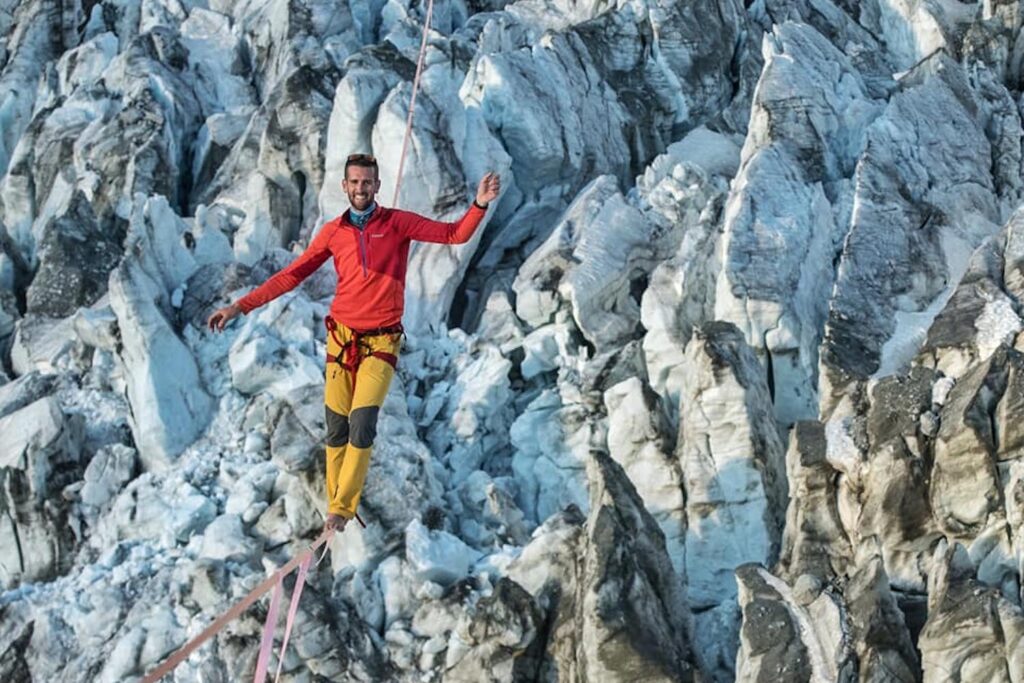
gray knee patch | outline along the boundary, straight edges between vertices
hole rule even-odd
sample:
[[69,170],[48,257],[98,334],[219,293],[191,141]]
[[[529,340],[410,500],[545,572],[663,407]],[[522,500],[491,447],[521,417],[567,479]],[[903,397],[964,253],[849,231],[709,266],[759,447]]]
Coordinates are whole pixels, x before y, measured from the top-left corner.
[[351,444],[357,448],[368,448],[372,446],[376,433],[377,421],[379,408],[375,406],[363,407],[353,410],[350,416],[351,428]]
[[326,445],[330,447],[338,447],[345,446],[349,440],[349,419],[345,416],[335,412],[325,405],[326,439]]

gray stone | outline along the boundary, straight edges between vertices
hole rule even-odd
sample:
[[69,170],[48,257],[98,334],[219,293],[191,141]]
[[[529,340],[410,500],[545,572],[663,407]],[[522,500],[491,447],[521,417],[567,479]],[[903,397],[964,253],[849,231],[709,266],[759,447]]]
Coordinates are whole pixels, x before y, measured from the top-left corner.
[[535,646],[543,624],[541,612],[532,596],[512,580],[501,577],[490,595],[479,599],[471,612],[464,613],[449,642],[447,658],[444,665],[444,680],[464,683],[535,680],[540,663],[537,656],[544,651]]
[[262,544],[246,534],[240,518],[237,514],[224,514],[214,519],[203,531],[200,553],[201,557],[209,559],[242,563],[254,559],[262,548]]
[[[724,624],[738,624],[734,568],[750,561],[772,566],[779,556],[787,496],[785,448],[779,434],[763,369],[736,325],[717,321],[700,327],[686,346],[679,403],[679,431],[676,447],[686,493],[686,571],[689,603],[696,623],[694,632],[695,650],[715,663],[718,676],[729,678],[738,643],[735,631],[726,631]],[[743,543],[735,543],[736,536],[743,537]]]
[[309,470],[323,454],[324,416],[322,388],[310,385],[294,391],[283,400],[274,403],[268,412],[267,423],[272,429],[270,445],[272,459],[286,472],[295,473]]
[[39,267],[27,291],[27,309],[29,313],[57,318],[69,316],[82,306],[90,306],[106,292],[108,275],[118,262],[122,251],[121,242],[116,235],[110,235],[99,226],[89,201],[82,192],[75,192],[65,212],[55,218],[44,228],[42,241],[37,252]]
[[844,591],[851,634],[859,662],[861,680],[884,680],[903,683],[913,683],[920,680],[920,666],[917,651],[904,617],[891,590],[882,559],[874,554],[858,558],[857,564]]
[[819,580],[842,575],[852,559],[852,548],[838,510],[838,496],[837,473],[826,459],[826,444],[823,426],[817,422],[798,422],[791,433],[789,449],[787,453],[787,469],[789,473],[790,498],[779,563],[780,575],[787,579],[810,577]]
[[82,503],[96,508],[107,507],[122,487],[136,475],[137,455],[135,449],[119,444],[102,447],[91,459],[83,475],[84,485],[79,494]]
[[951,538],[973,538],[988,525],[990,515],[1001,514],[999,475],[996,469],[996,436],[991,415],[995,412],[997,399],[1005,392],[1007,380],[1006,353],[999,351],[982,364],[973,367],[955,384],[940,414],[941,424],[934,446],[934,462],[930,475],[930,502],[936,523]]
[[814,575],[808,574],[802,574],[797,579],[793,586],[793,596],[796,603],[802,606],[807,606],[814,602],[821,593],[823,587],[820,579]]
[[[916,66],[906,88],[889,99],[885,113],[870,126],[866,143],[871,152],[855,171],[857,211],[843,245],[822,348],[823,415],[828,416],[849,383],[898,370],[918,352],[912,325],[920,321],[901,314],[925,311],[939,297],[947,296],[951,283],[956,283],[967,268],[967,254],[998,229],[999,213],[991,177],[990,146],[974,116],[969,94],[961,98],[962,69],[940,52]],[[964,172],[980,181],[967,195],[958,192]],[[915,165],[904,161],[920,155]]]
[[582,577],[577,587],[576,604],[582,623],[579,638],[581,673],[588,679],[608,681],[690,681],[694,675],[694,656],[690,650],[688,621],[684,616],[682,595],[659,527],[619,465],[603,454],[596,451],[588,464],[588,477],[590,481],[591,512],[587,522],[587,542],[582,549]]
[[811,655],[801,637],[801,626],[795,615],[790,612],[781,593],[767,582],[762,574],[765,570],[755,565],[742,565],[735,571],[740,588],[739,598],[743,616],[743,625],[741,631],[741,646],[737,661],[736,681],[759,681],[774,680],[800,682],[811,682],[813,669]]
[[127,387],[127,396],[131,409],[130,425],[140,459],[146,469],[158,469],[168,466],[203,430],[212,416],[212,401],[203,388],[195,358],[176,334],[157,304],[161,289],[135,262],[124,260],[112,274],[110,284],[111,306],[117,317],[122,344],[118,357],[122,365]]
[[89,308],[80,308],[74,317],[73,326],[78,338],[87,345],[110,352],[116,351],[120,338],[116,316],[109,304],[104,306]]
[[56,398],[48,395],[0,419],[0,432],[4,437],[0,444],[0,581],[5,588],[11,588],[22,582],[52,579],[69,567],[76,541],[67,522],[67,505],[58,494],[65,486],[80,478],[82,465],[80,457],[82,427],[80,419],[64,415]]
[[17,375],[23,375],[36,371],[51,374],[73,369],[76,364],[75,352],[76,342],[71,318],[55,319],[31,315],[19,319],[16,324],[10,354],[12,368]]
[[6,384],[0,386],[0,417],[3,417],[28,405],[53,392],[57,383],[57,375],[43,374],[37,371],[31,371]]
[[954,680],[1018,681],[1024,679],[1024,617],[1019,606],[1008,601],[994,589],[983,586],[975,579],[973,566],[963,547],[941,541],[935,549],[933,570],[928,587],[928,619],[919,641],[925,683]]

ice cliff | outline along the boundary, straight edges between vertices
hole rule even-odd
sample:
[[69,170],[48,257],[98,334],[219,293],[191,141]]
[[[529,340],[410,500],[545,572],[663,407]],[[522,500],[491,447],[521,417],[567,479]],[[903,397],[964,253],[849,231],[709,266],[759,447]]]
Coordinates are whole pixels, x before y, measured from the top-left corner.
[[[457,218],[486,170],[501,172],[504,192],[471,242],[458,248],[420,244],[411,255],[405,319],[408,335],[381,422],[361,512],[368,528],[349,527],[309,581],[284,666],[286,681],[1024,681],[1024,93],[1024,6],[1010,0],[617,0],[447,0],[436,5],[399,206],[444,219]],[[294,258],[324,221],[347,208],[339,183],[347,154],[370,151],[381,160],[382,202],[391,200],[427,3],[402,0],[0,0],[0,680],[126,682],[140,677],[313,538],[323,523],[323,321],[334,289],[331,267],[215,336],[204,319]],[[177,670],[174,681],[237,681],[252,675],[265,600]]]

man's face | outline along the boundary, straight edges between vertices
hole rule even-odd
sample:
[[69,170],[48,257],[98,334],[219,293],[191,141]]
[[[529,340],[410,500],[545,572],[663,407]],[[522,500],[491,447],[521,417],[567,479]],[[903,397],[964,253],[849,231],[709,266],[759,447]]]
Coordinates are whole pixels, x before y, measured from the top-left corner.
[[342,182],[343,189],[346,193],[352,207],[358,211],[363,211],[369,207],[373,201],[375,194],[380,190],[380,182],[377,177],[375,168],[353,165],[348,168],[345,178]]

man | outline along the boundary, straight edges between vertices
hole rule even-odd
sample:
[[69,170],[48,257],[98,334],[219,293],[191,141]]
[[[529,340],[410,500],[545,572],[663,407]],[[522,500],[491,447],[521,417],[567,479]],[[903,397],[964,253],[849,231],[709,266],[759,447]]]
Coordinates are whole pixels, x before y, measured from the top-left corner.
[[324,225],[301,256],[240,300],[213,313],[207,321],[211,330],[222,331],[226,323],[241,313],[247,313],[292,289],[333,256],[338,282],[327,322],[327,367],[325,379],[327,515],[325,527],[341,531],[356,512],[369,463],[379,412],[395,370],[402,334],[401,320],[404,307],[404,285],[410,241],[460,244],[468,241],[485,215],[488,205],[500,194],[500,177],[488,172],[480,182],[473,204],[457,223],[438,222],[410,212],[381,207],[373,199],[380,188],[377,162],[371,155],[357,154],[347,157],[342,185],[352,208]]

